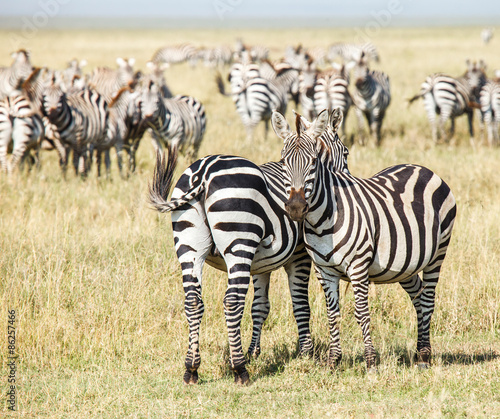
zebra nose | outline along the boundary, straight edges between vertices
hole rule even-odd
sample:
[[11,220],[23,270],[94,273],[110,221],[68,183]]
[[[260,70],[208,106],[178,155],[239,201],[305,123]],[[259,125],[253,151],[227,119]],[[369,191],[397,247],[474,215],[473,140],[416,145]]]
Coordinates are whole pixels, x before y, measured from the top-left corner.
[[306,215],[309,210],[309,206],[305,200],[304,191],[302,188],[297,192],[293,187],[289,199],[285,203],[285,209],[292,220],[300,222],[304,220]]

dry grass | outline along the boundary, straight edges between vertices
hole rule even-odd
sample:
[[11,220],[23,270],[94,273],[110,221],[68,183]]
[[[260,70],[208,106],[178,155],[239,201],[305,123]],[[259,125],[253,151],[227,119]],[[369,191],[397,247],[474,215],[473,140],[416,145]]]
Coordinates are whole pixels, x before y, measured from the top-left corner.
[[[353,317],[353,291],[342,288],[342,343],[345,356],[340,369],[332,372],[311,360],[296,358],[296,332],[284,272],[274,273],[271,286],[271,312],[264,328],[262,357],[249,367],[254,384],[247,388],[234,387],[227,363],[228,351],[222,304],[226,275],[206,267],[204,283],[205,312],[201,338],[202,349],[201,386],[185,388],[181,382],[187,335],[180,270],[174,253],[169,216],[159,216],[147,207],[145,195],[154,160],[153,151],[147,138],[139,151],[137,175],[123,182],[114,171],[114,181],[97,180],[94,174],[84,183],[72,176],[63,182],[54,153],[44,153],[42,172],[23,177],[0,177],[0,321],[5,334],[1,336],[0,359],[5,366],[7,309],[17,309],[18,395],[19,417],[364,417],[420,417],[461,416],[498,417],[500,406],[500,229],[497,218],[500,211],[499,149],[470,148],[464,120],[458,119],[455,144],[434,146],[421,102],[407,108],[405,99],[415,94],[426,75],[437,70],[460,75],[466,58],[484,58],[491,68],[500,68],[495,38],[489,47],[482,46],[478,29],[447,29],[395,29],[383,31],[374,39],[383,61],[378,66],[391,76],[393,99],[384,127],[385,139],[381,149],[352,147],[349,162],[352,173],[366,177],[389,165],[405,161],[429,166],[449,183],[458,201],[458,217],[439,287],[431,334],[435,356],[433,369],[420,373],[411,362],[416,336],[416,320],[409,299],[398,285],[374,287],[370,293],[374,342],[380,356],[379,373],[374,377],[365,376],[361,333]],[[199,44],[231,43],[240,34],[249,42],[269,44],[275,56],[289,43],[323,45],[352,38],[352,30],[214,31],[88,31],[42,32],[27,44],[35,64],[61,67],[74,56],[87,59],[90,66],[113,65],[115,56],[134,56],[142,69],[156,48],[165,44],[191,40]],[[226,153],[246,156],[258,163],[278,159],[281,144],[272,132],[266,141],[259,126],[254,143],[245,143],[245,133],[230,101],[218,95],[211,70],[181,66],[169,70],[166,78],[175,92],[196,95],[206,106],[209,126],[200,154]],[[314,279],[310,286],[313,336],[319,348],[325,350],[328,335],[322,291]],[[0,56],[8,64],[8,33],[0,31]],[[243,323],[243,345],[248,346],[251,331],[248,306]],[[351,132],[355,117],[348,117]],[[6,381],[3,377],[2,394],[6,393]]]

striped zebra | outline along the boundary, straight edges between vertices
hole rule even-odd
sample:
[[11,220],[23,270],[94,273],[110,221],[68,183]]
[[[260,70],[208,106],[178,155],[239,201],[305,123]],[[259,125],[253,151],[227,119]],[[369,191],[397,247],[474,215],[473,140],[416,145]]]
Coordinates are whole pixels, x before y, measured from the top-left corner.
[[500,144],[500,140],[498,131],[500,124],[500,78],[488,81],[483,87],[480,93],[480,102],[483,119],[487,127],[488,144],[491,146]]
[[134,72],[133,67],[135,63],[135,59],[133,58],[125,59],[120,57],[115,60],[119,68],[115,69],[111,69],[107,67],[101,67],[94,69],[89,79],[88,85],[92,89],[102,95],[107,102],[110,102],[112,99],[122,87],[130,86],[134,86],[136,82],[136,75]]
[[268,80],[275,82],[277,81],[287,87],[288,96],[293,100],[297,107],[299,103],[299,70],[295,68],[287,62],[281,61],[272,63],[268,60],[263,60],[259,66],[259,72],[262,77]]
[[163,63],[172,64],[179,64],[185,62],[189,62],[191,66],[195,65],[197,61],[197,48],[193,45],[189,43],[184,43],[179,45],[163,47],[156,51],[151,59],[152,62],[159,64]]
[[12,66],[0,68],[0,99],[1,99],[14,93],[20,89],[23,82],[29,77],[33,70],[33,68],[30,62],[30,54],[25,50],[19,50],[19,51],[12,53],[11,56],[14,60],[11,65]]
[[153,138],[153,143],[157,151],[162,150],[162,145],[167,145],[178,150],[192,161],[196,160],[198,151],[206,129],[206,115],[204,105],[193,97],[187,96],[179,96],[169,99],[165,99],[162,95],[159,87],[151,80],[148,84],[142,88],[139,96],[137,102],[141,118],[141,123],[152,130]]
[[381,137],[381,128],[384,117],[391,100],[389,77],[385,73],[369,69],[363,52],[361,56],[354,67],[353,76],[355,80],[355,89],[352,98],[356,108],[360,130],[362,130],[362,119],[364,114],[367,121],[371,136],[375,138],[377,147],[380,145]]
[[62,149],[58,147],[64,175],[66,171],[69,151],[73,151],[73,164],[77,175],[86,176],[90,167],[90,157],[89,153],[91,144],[101,141],[106,136],[107,122],[107,103],[102,95],[92,89],[85,89],[78,93],[67,96],[53,78],[51,84],[44,89],[42,99],[42,109],[44,115],[55,130],[58,139],[62,145]]
[[165,79],[164,72],[170,65],[166,63],[156,63],[152,61],[148,61],[146,65],[150,72],[144,79],[146,81],[153,80],[155,84],[160,87],[161,93],[164,98],[171,98],[174,96],[171,91],[167,84]]
[[229,46],[225,45],[221,45],[211,48],[203,48],[198,51],[198,56],[203,62],[206,67],[218,67],[227,65],[231,64],[233,57],[233,52]]
[[[12,173],[16,168],[18,164],[23,165],[26,160],[31,165],[33,157],[30,155],[31,150],[35,150],[35,155],[34,159],[39,167],[39,151],[44,135],[44,124],[33,100],[33,91],[41,86],[43,70],[37,67],[22,85],[20,92],[7,97],[0,101],[0,165],[3,170]],[[8,148],[12,148],[10,162],[7,158]]]
[[[346,117],[352,103],[351,96],[348,89],[349,83],[349,72],[351,65],[341,65],[334,63],[331,69],[324,71],[318,71],[313,62],[309,62],[308,68],[301,73],[299,80],[300,100],[302,111],[309,119],[316,117],[322,110],[327,108],[331,110],[336,108],[340,108]],[[343,135],[345,135],[345,119],[344,117],[342,128]]]
[[345,62],[353,61],[357,62],[363,54],[366,61],[372,61],[379,62],[379,56],[376,48],[373,44],[368,42],[369,43],[361,44],[337,43],[333,44],[329,47],[327,57],[332,62],[338,57]]
[[[254,282],[254,301],[252,305],[253,334],[248,352],[250,356],[258,356],[260,352],[260,338],[262,326],[270,310],[268,295],[270,272],[283,266],[287,272],[294,313],[298,325],[300,351],[305,354],[313,351],[309,327],[310,310],[308,300],[308,285],[311,263],[303,246],[301,226],[289,219],[284,210],[285,194],[280,163],[273,162],[258,166],[241,157],[219,155],[209,156],[195,162],[182,174],[175,187],[170,202],[167,200],[175,167],[175,153],[169,153],[168,165],[162,158],[157,160],[153,183],[149,186],[150,201],[154,208],[161,212],[172,212],[172,223],[176,252],[182,268],[185,294],[185,309],[189,327],[189,348],[186,356],[184,382],[192,385],[198,381],[197,370],[200,364],[199,341],[199,330],[204,308],[201,296],[202,268],[205,261],[213,267],[228,272],[228,286],[224,302],[231,354],[231,367],[235,372],[235,382],[245,384],[248,380],[241,344],[240,323],[251,274]],[[347,148],[335,138],[333,130],[328,126],[322,138],[332,150],[326,163],[347,172]],[[309,122],[301,119],[300,123],[307,127]]]
[[[324,129],[327,119],[326,112],[319,115],[312,130],[292,132],[283,116],[275,111],[272,121],[275,132],[284,142],[282,153],[284,186],[288,197],[285,207],[292,220],[304,221],[304,238],[308,252],[314,262],[326,299],[330,333],[329,363],[336,364],[341,360],[341,353],[337,320],[339,316],[339,279],[351,281],[355,299],[355,316],[362,330],[365,347],[365,360],[369,370],[375,367],[375,353],[370,334],[370,319],[368,307],[368,283],[390,283],[399,282],[409,295],[417,314],[418,324],[417,357],[419,366],[425,368],[431,365],[430,324],[435,302],[435,290],[450,239],[456,212],[456,203],[448,185],[429,169],[411,164],[404,164],[386,168],[371,178],[361,179],[344,172],[333,170],[323,163],[323,155],[331,152],[318,139]],[[335,111],[338,126],[342,118],[342,111]]]
[[231,85],[231,94],[226,94],[224,84],[219,73],[216,79],[220,94],[227,96],[231,96],[236,106],[236,110],[240,117],[247,132],[247,140],[251,140],[256,126],[263,120],[265,124],[265,138],[267,138],[269,127],[269,121],[273,110],[278,110],[284,113],[287,107],[289,86],[285,76],[287,72],[292,70],[286,71],[274,80],[268,80],[260,76],[260,69],[258,65],[253,63],[235,63],[232,67],[228,78]]
[[234,53],[233,54],[233,58],[241,62],[243,55],[248,54],[253,62],[258,63],[269,59],[269,48],[262,45],[255,45],[251,46],[243,43],[242,39],[237,39]]
[[86,87],[87,83],[86,77],[83,73],[83,68],[87,65],[87,61],[83,59],[79,61],[77,59],[73,59],[67,63],[67,67],[61,72],[61,87],[65,93],[70,94],[75,93],[80,90],[82,90]]
[[[465,74],[461,77],[455,78],[442,73],[437,73],[427,77],[421,87],[420,93],[408,100],[410,104],[420,98],[424,98],[424,104],[431,127],[432,131],[432,138],[436,142],[441,138],[445,138],[445,123],[451,118],[450,138],[454,135],[455,127],[455,117],[466,114],[468,118],[469,133],[472,141],[474,136],[473,123],[473,114],[474,104],[480,101],[479,95],[482,87],[486,81],[486,77],[484,71],[484,64],[476,65],[467,61],[468,68]],[[436,126],[436,114],[439,114],[439,124]]]

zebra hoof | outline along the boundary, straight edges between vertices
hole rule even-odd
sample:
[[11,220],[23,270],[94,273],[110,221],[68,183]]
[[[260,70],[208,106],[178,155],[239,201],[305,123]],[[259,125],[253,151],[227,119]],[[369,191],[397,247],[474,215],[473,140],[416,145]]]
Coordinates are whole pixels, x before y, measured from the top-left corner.
[[247,353],[247,357],[249,361],[253,359],[257,359],[260,355],[261,351],[260,348],[249,348],[248,352]]
[[418,361],[417,366],[419,370],[423,370],[431,368],[431,366],[429,362],[419,362]]
[[249,385],[250,383],[249,374],[244,365],[242,366],[234,369],[234,380],[235,384],[243,386]]
[[183,381],[185,385],[194,385],[198,383],[198,374],[197,370],[193,371],[186,370],[184,374]]

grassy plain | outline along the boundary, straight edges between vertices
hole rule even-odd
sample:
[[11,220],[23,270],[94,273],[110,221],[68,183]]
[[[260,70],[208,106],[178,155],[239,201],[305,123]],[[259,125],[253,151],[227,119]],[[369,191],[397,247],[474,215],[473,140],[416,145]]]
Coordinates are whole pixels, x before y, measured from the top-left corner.
[[[352,289],[342,284],[342,309],[341,332],[344,355],[341,367],[333,372],[314,360],[297,358],[296,347],[297,336],[284,271],[273,273],[270,293],[272,309],[264,328],[261,357],[250,365],[251,387],[235,387],[228,366],[227,338],[222,305],[226,275],[207,267],[204,278],[205,315],[202,323],[200,385],[188,388],[182,384],[183,364],[187,342],[180,269],[173,250],[170,216],[160,216],[148,208],[146,201],[147,182],[151,178],[154,154],[149,141],[144,139],[139,152],[137,174],[124,182],[114,169],[112,181],[97,180],[94,172],[85,183],[71,175],[63,181],[54,152],[44,152],[41,172],[13,178],[0,177],[0,331],[1,390],[0,417],[8,413],[5,401],[7,389],[7,310],[16,309],[18,369],[17,374],[17,417],[111,417],[223,417],[500,417],[500,176],[500,150],[470,145],[464,117],[457,120],[457,134],[452,144],[433,146],[422,102],[407,108],[406,99],[417,92],[426,75],[440,70],[457,76],[465,71],[465,60],[484,58],[491,68],[500,68],[499,38],[486,47],[479,38],[480,28],[439,28],[431,29],[387,29],[373,36],[382,60],[377,66],[390,75],[393,99],[383,127],[384,139],[381,148],[353,146],[348,160],[352,174],[366,177],[391,164],[406,162],[420,163],[434,170],[450,184],[458,202],[458,216],[438,290],[431,332],[435,365],[428,371],[418,371],[410,359],[416,344],[416,321],[412,305],[399,285],[372,287],[370,299],[374,342],[381,358],[377,376],[365,375],[361,333],[354,319]],[[157,47],[189,40],[202,46],[233,42],[238,35],[249,42],[270,45],[274,57],[278,57],[288,44],[320,45],[353,40],[352,29],[237,31],[224,30],[156,31],[151,30],[41,31],[21,45],[31,50],[33,63],[62,69],[71,57],[86,58],[90,67],[113,64],[117,56],[136,57],[138,68],[143,68]],[[258,163],[278,159],[281,144],[272,132],[265,141],[261,125],[253,142],[246,142],[244,130],[230,100],[217,94],[213,72],[201,66],[192,69],[184,65],[168,69],[165,77],[174,92],[197,96],[206,106],[209,126],[199,155],[222,153],[243,155]],[[313,337],[319,348],[327,348],[328,332],[322,291],[313,277],[310,286]],[[0,32],[0,62],[7,66],[12,47],[8,31]],[[248,303],[242,328],[244,347],[249,345],[251,328]],[[349,115],[349,131],[353,132],[355,115]],[[179,174],[187,165],[183,159],[179,160]]]

